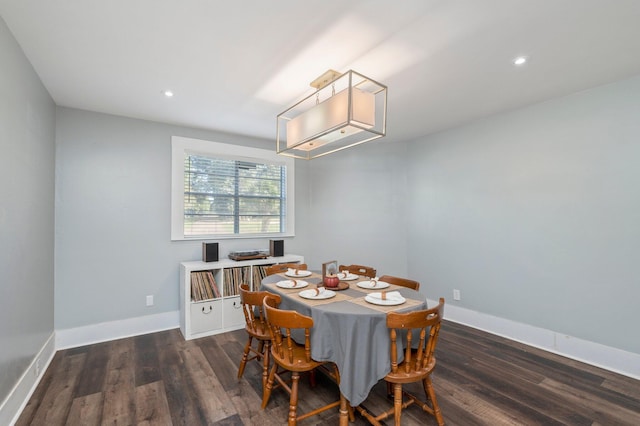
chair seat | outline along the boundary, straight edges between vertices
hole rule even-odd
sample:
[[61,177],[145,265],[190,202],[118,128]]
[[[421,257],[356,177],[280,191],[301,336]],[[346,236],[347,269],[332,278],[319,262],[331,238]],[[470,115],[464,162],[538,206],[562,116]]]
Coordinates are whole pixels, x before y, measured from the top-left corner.
[[284,357],[280,357],[276,352],[276,349],[272,349],[272,357],[284,368],[290,371],[296,371],[300,372],[312,370],[321,365],[327,362],[321,362],[311,359],[307,362],[306,358],[305,347],[301,345],[297,345],[292,347],[293,362],[290,362],[289,354],[285,353]]
[[398,370],[394,373],[395,372],[390,372],[385,376],[384,380],[388,382],[395,383],[410,383],[422,380],[431,374],[435,366],[435,359],[433,359],[427,366],[426,368],[405,372],[405,364],[404,362],[398,365]]
[[266,322],[261,319],[256,317],[253,325],[247,324],[245,325],[245,329],[248,334],[260,340],[271,340],[271,336]]

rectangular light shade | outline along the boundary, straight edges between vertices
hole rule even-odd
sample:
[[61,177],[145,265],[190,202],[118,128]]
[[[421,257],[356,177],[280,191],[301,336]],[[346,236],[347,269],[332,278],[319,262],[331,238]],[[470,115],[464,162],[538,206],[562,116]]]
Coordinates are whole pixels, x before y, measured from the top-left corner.
[[[328,129],[335,129],[349,127],[352,133],[360,129],[349,125],[349,90],[345,89],[291,120],[286,123],[287,135],[287,147],[293,147],[304,142],[313,145],[313,140],[317,139],[318,143],[331,143],[330,134],[324,135],[330,138],[317,137]],[[352,94],[352,122],[367,128],[373,127],[375,123],[375,112],[374,95],[354,88]]]
[[[384,136],[386,115],[386,88],[350,70],[337,79],[330,89],[340,89],[337,93],[329,95],[329,88],[321,89],[278,116],[278,126],[277,149],[278,153],[298,158],[311,159]],[[316,100],[320,92],[326,99],[316,104]],[[359,87],[352,86],[355,79],[359,83]],[[350,73],[356,74],[358,78],[354,79]]]

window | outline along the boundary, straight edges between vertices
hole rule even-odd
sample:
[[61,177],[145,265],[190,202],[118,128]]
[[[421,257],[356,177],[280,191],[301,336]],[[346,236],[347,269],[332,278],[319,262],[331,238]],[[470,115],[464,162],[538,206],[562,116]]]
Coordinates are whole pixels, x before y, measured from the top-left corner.
[[172,240],[221,238],[293,236],[293,186],[294,160],[276,155],[271,151],[178,137],[172,137]]

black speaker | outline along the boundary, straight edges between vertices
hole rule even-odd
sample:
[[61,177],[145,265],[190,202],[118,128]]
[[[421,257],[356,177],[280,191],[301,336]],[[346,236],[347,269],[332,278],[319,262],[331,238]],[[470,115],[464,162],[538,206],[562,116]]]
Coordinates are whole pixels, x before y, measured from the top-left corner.
[[202,256],[204,262],[214,262],[219,260],[219,256],[218,243],[210,243],[202,242]]
[[270,255],[273,257],[280,257],[284,256],[284,240],[270,240]]

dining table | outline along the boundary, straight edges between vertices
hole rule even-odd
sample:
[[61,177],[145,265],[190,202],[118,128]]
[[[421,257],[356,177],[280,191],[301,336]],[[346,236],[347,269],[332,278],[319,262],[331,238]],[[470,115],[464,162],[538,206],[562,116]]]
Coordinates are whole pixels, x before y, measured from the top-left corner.
[[[427,309],[426,297],[419,292],[408,288],[386,283],[379,284],[367,277],[342,274],[347,280],[341,280],[338,289],[329,289],[335,294],[325,298],[306,298],[320,293],[324,286],[322,274],[311,271],[289,271],[265,277],[261,283],[261,289],[280,295],[282,299],[278,309],[293,310],[313,318],[314,325],[310,332],[311,346],[311,357],[317,361],[330,361],[337,365],[340,375],[339,387],[342,393],[352,406],[358,406],[367,398],[372,387],[390,372],[390,340],[389,331],[386,325],[386,316],[388,312],[406,312]],[[402,303],[376,302],[383,291],[390,295],[400,295],[398,301],[405,299]],[[399,360],[403,359],[402,348],[398,347]]]

